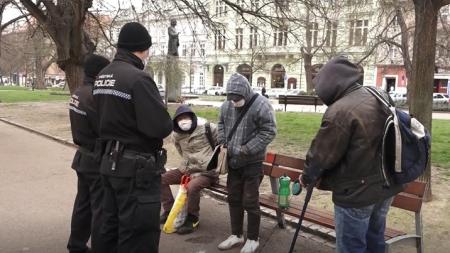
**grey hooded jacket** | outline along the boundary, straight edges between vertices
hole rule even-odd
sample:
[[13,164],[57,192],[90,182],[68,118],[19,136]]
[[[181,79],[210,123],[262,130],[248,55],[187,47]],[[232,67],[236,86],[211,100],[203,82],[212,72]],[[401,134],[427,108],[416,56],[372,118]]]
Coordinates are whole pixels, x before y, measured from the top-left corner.
[[[273,109],[270,103],[265,97],[258,95],[239,125],[230,142],[227,143],[228,151],[229,167],[234,168],[242,168],[255,163],[262,162],[265,158],[266,148],[276,136],[276,123]],[[221,108],[218,126],[218,141],[221,145],[225,143],[228,135],[237,119],[245,106],[240,108],[235,108],[230,101],[225,101]],[[236,73],[231,76],[227,84],[227,93],[237,94],[243,96],[247,104],[255,94],[251,88],[249,83],[245,77]]]

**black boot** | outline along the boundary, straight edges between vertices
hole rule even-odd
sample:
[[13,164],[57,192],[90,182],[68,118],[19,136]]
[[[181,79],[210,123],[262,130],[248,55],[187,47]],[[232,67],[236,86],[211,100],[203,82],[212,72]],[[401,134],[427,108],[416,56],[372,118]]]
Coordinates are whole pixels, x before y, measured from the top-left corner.
[[166,221],[169,215],[169,212],[165,211],[160,215],[160,224],[165,224]]
[[199,218],[196,216],[190,214],[189,213],[185,222],[177,231],[178,234],[187,234],[192,233],[197,227],[198,229],[199,222]]

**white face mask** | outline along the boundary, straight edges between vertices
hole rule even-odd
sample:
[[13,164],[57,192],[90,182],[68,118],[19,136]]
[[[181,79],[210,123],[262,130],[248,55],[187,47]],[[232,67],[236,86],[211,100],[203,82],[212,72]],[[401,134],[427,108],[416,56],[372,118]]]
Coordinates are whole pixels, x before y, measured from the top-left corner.
[[234,107],[240,107],[244,106],[245,102],[245,99],[242,99],[236,102],[232,100],[231,99],[231,103],[232,103]]
[[179,126],[181,130],[186,131],[190,130],[192,126],[192,120],[188,119],[185,119],[178,121],[178,126]]

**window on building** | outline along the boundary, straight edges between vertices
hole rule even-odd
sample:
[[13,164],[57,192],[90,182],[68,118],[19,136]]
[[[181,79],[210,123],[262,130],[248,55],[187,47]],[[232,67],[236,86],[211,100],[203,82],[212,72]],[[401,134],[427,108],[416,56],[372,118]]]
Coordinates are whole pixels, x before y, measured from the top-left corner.
[[202,43],[200,45],[200,54],[201,56],[205,56],[205,45],[206,44]]
[[191,44],[191,56],[195,56],[196,49],[195,44]]
[[367,42],[368,28],[368,20],[351,20],[350,23],[349,46],[365,46]]
[[372,1],[370,0],[347,0],[347,4],[350,5],[363,5],[368,4]]
[[189,79],[190,83],[189,83],[192,88],[192,85],[194,85],[194,73],[191,73],[190,76],[190,81]]
[[312,46],[317,46],[318,44],[318,23],[316,22],[313,22],[309,23],[308,36],[309,34],[309,44]]
[[242,7],[240,8],[245,8],[245,0],[237,0],[237,2],[236,2],[238,6]]
[[258,45],[258,29],[255,27],[250,27],[249,45],[249,48],[257,47]]
[[286,46],[287,44],[287,38],[288,28],[285,26],[281,26],[283,27],[275,27],[274,30],[274,46]]
[[187,45],[185,44],[183,44],[182,49],[182,54],[183,56],[187,56]]
[[327,27],[325,45],[327,46],[336,47],[337,31],[338,23],[336,22],[329,22],[331,21],[327,22]]
[[284,12],[288,10],[289,6],[289,1],[287,0],[275,0],[275,3],[276,11],[279,11]]
[[251,9],[254,11],[258,10],[260,6],[260,0],[251,0]]
[[236,29],[236,33],[235,48],[238,49],[242,49],[243,39],[243,30],[242,28],[238,28]]
[[216,50],[220,50],[225,48],[225,29],[219,29],[215,31],[215,48]]
[[227,12],[227,7],[226,3],[221,0],[216,0],[215,5],[216,3],[216,15],[219,16],[225,16]]
[[204,89],[205,85],[204,76],[203,72],[200,72],[199,75],[199,84],[201,89]]

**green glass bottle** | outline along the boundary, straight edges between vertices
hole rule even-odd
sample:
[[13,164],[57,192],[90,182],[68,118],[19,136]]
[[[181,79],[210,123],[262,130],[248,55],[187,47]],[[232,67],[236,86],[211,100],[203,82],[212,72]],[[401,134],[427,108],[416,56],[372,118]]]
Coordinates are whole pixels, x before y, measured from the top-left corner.
[[279,181],[278,200],[278,206],[281,208],[288,208],[289,206],[290,187],[290,183],[291,179],[286,175],[279,177]]

